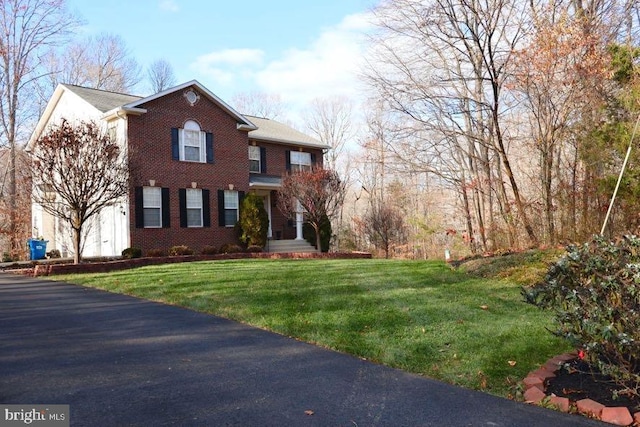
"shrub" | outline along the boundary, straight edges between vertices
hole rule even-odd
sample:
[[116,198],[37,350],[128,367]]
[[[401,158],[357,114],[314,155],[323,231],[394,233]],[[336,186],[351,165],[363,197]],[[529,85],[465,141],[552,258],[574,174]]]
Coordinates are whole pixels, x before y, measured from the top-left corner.
[[263,252],[263,248],[261,246],[255,245],[251,245],[247,247],[246,252],[251,253],[259,253]]
[[176,245],[178,246],[174,246],[169,249],[169,255],[174,256],[193,255],[194,253],[193,249],[192,249],[185,245]]
[[226,243],[221,246],[219,252],[221,254],[238,253],[243,252],[242,248],[238,245],[233,243]]
[[239,227],[239,240],[249,246],[258,246],[263,247],[266,245],[269,223],[268,214],[264,207],[264,202],[262,198],[254,193],[249,193],[243,199],[240,208],[239,220],[237,224]]
[[162,249],[157,248],[155,249],[151,249],[147,252],[147,256],[150,257],[162,257],[166,255],[164,250]]
[[218,253],[218,251],[216,247],[209,245],[207,245],[203,247],[201,251],[201,254],[206,255],[214,255]]
[[138,258],[142,256],[142,250],[139,248],[133,247],[129,247],[125,249],[121,253],[123,258],[128,259]]
[[57,249],[52,249],[52,250],[46,253],[47,257],[53,259],[57,258],[61,258],[61,254],[59,250]]
[[640,239],[635,236],[626,236],[616,242],[610,242],[597,235],[592,241],[581,246],[570,246],[566,254],[550,267],[544,280],[531,288],[523,288],[523,294],[528,302],[543,308],[554,310],[556,319],[559,324],[555,334],[565,338],[582,351],[587,361],[606,375],[610,375],[623,392],[638,396],[640,391],[640,311],[638,307],[640,300]]
[[8,252],[4,252],[2,256],[2,262],[9,262],[13,261],[13,258],[12,258],[10,253]]
[[[319,248],[321,252],[328,252],[329,250],[332,231],[331,223],[328,217],[325,215],[322,219],[320,226],[320,248]],[[305,222],[303,225],[303,235],[304,239],[317,248],[316,243],[316,236],[315,231],[312,225]]]

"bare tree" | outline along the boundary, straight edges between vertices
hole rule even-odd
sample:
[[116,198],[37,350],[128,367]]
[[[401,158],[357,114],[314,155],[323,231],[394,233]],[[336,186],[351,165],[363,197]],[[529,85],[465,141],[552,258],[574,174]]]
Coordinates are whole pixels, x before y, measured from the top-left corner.
[[330,221],[339,211],[344,199],[345,186],[335,171],[319,167],[315,167],[310,170],[293,172],[283,176],[281,186],[278,192],[278,207],[283,214],[294,220],[298,214],[302,213],[305,219],[314,229],[316,236],[316,247],[320,249],[320,235],[321,225],[327,217]]
[[62,51],[56,50],[50,50],[47,56],[47,67],[50,75],[48,87],[42,90],[47,99],[50,93],[58,83],[63,83],[116,92],[130,93],[141,80],[140,66],[130,53],[123,39],[119,36],[107,33],[103,33],[96,36],[90,36],[67,46]]
[[386,205],[379,203],[374,203],[369,211],[364,218],[364,229],[367,236],[373,245],[385,252],[385,258],[389,258],[390,248],[395,244],[403,243],[406,239],[405,226],[402,214],[398,209],[390,205]]
[[43,75],[40,59],[46,49],[64,40],[77,22],[67,11],[64,0],[6,0],[2,2],[0,20],[0,121],[1,143],[10,149],[7,178],[8,216],[8,226],[11,237],[11,252],[19,251],[23,244],[19,239],[17,219],[17,188],[16,161],[18,148],[24,140],[25,124],[31,118],[30,114],[35,114],[32,102],[34,85]]
[[232,104],[235,109],[241,113],[269,119],[279,119],[283,117],[286,109],[280,95],[256,91],[251,92],[239,93],[232,98]]
[[[303,118],[312,134],[329,148],[325,154],[323,163],[327,168],[338,172],[346,188],[349,184],[350,176],[350,159],[345,154],[346,145],[354,138],[354,132],[352,126],[352,113],[353,105],[351,101],[344,97],[335,96],[330,98],[317,98],[312,101],[309,109],[305,111]],[[340,245],[340,231],[343,227],[343,211],[342,206],[333,223],[336,232],[335,246],[339,251]]]
[[164,59],[160,59],[153,62],[149,67],[147,71],[147,76],[153,93],[158,93],[175,85],[176,81],[173,68],[169,62]]
[[59,125],[51,127],[47,133],[36,141],[32,149],[32,163],[34,182],[33,200],[42,206],[44,210],[67,223],[73,232],[74,263],[80,262],[84,226],[105,207],[112,205],[128,194],[129,172],[127,159],[118,144],[101,131],[95,122],[81,122],[75,126],[64,120]]

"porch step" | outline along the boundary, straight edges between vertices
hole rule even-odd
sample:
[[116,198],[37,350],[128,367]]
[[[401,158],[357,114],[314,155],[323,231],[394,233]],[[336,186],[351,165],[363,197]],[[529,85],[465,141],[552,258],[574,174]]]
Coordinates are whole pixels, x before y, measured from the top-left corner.
[[273,253],[313,253],[318,251],[314,247],[305,240],[269,240],[267,246],[268,252]]

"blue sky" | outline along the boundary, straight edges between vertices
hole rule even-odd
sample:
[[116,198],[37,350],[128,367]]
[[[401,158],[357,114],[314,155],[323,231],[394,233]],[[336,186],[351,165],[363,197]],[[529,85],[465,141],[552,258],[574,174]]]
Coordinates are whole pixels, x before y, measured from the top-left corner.
[[229,101],[238,93],[257,91],[280,95],[285,103],[295,108],[301,108],[313,98],[334,95],[357,96],[355,73],[362,55],[361,37],[368,27],[367,13],[375,0],[276,0],[238,1],[200,0],[107,0],[100,1],[69,0],[69,7],[85,21],[79,33],[96,34],[107,32],[121,36],[135,58],[144,68],[154,60],[164,58],[172,64],[178,83],[196,79],[224,100]]

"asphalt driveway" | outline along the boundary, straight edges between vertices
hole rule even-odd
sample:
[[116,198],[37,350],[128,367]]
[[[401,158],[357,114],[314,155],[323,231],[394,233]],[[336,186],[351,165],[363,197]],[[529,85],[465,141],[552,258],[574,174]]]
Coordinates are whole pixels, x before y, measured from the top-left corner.
[[0,274],[0,404],[70,404],[71,426],[159,426],[163,425],[246,426],[600,426],[604,424],[579,416],[565,414],[456,387],[368,362],[224,319],[180,308],[68,284]]

